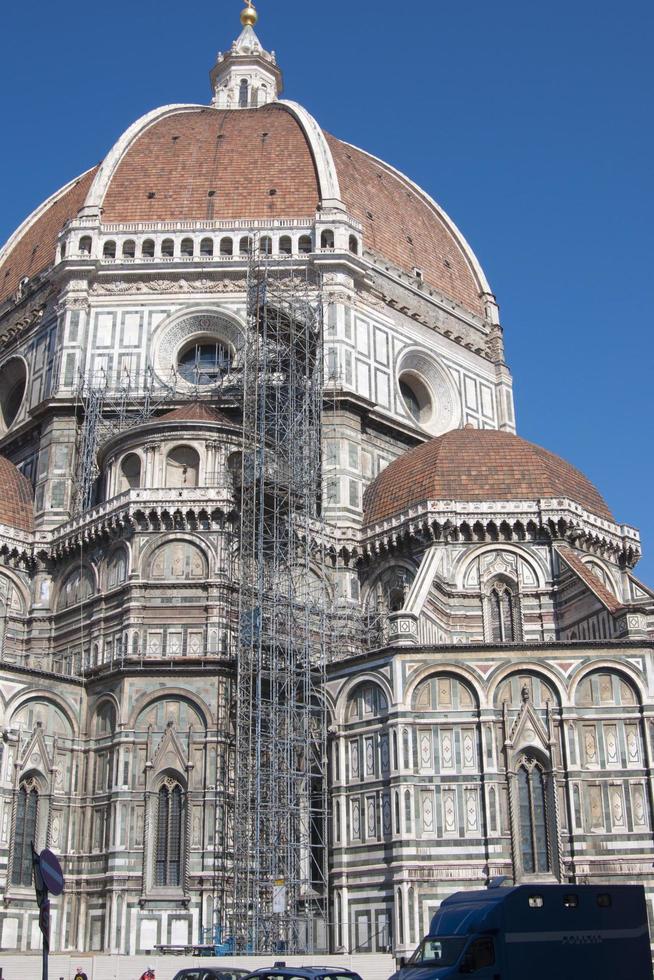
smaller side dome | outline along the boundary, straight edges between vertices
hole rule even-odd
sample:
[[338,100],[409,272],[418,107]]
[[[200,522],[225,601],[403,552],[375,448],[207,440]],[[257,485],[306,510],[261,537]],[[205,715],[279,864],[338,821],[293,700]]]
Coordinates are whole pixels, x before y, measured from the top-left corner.
[[33,498],[32,489],[29,480],[5,457],[0,455],[0,523],[27,532],[32,532],[34,523]]
[[156,421],[198,421],[230,426],[236,425],[228,419],[225,415],[212,407],[200,402],[193,402],[179,408],[172,410],[157,418]]
[[373,524],[425,501],[500,501],[568,498],[599,518],[615,523],[614,518],[600,493],[584,474],[563,459],[536,445],[508,432],[465,428],[448,432],[407,452],[391,463],[368,487],[364,496],[364,523]]

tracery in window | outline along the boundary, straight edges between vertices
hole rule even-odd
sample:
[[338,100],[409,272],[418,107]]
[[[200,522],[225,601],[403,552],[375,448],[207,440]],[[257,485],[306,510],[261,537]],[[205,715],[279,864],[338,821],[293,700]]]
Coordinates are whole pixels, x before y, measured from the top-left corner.
[[518,612],[517,599],[513,589],[504,580],[496,580],[493,584],[488,595],[488,602],[490,629],[490,641],[499,643],[512,642],[519,639]]
[[160,886],[179,886],[182,882],[182,848],[185,801],[182,786],[174,779],[168,776],[161,785],[158,795],[157,826],[155,854],[155,885]]
[[34,778],[23,781],[19,787],[16,810],[11,876],[11,884],[30,887],[32,881],[32,866],[31,843],[36,841],[36,837],[38,810],[38,789]]
[[525,874],[536,874],[550,871],[547,793],[547,777],[539,763],[532,759],[524,757],[517,771],[519,823],[519,841],[522,869]]

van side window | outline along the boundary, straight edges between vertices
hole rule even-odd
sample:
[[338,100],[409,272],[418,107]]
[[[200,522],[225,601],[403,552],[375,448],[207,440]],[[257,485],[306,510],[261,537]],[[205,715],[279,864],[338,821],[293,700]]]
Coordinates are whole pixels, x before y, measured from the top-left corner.
[[474,971],[495,963],[494,944],[493,939],[489,937],[483,937],[474,941],[469,948],[469,953],[471,957]]
[[565,908],[578,908],[578,896],[574,894],[565,894],[563,902]]
[[542,895],[531,895],[528,900],[529,908],[543,908],[544,903]]

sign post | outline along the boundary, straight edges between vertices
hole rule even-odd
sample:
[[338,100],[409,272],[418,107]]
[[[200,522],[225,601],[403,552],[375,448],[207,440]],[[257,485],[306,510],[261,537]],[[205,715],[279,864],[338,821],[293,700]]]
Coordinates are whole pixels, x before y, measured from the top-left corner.
[[57,896],[62,893],[64,885],[64,878],[60,864],[55,855],[50,850],[45,849],[38,855],[31,841],[32,861],[37,902],[39,909],[39,926],[43,936],[42,951],[42,980],[48,980],[48,960],[50,944],[50,907],[49,894]]

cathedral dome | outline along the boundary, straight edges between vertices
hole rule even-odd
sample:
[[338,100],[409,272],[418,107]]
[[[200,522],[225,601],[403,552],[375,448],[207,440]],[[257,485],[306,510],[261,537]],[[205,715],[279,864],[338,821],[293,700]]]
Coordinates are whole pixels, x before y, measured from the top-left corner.
[[550,498],[567,498],[597,517],[614,522],[614,518],[600,493],[582,473],[566,461],[544,449],[517,436],[503,431],[467,428],[450,431],[411,450],[392,462],[367,488],[364,498],[364,522],[371,525],[425,501],[503,501]]
[[184,105],[163,107],[139,119],[117,142],[100,166],[78,178],[35,211],[0,252],[0,303],[14,293],[23,279],[44,271],[55,262],[57,235],[71,217],[98,215],[102,226],[141,223],[187,222],[270,222],[327,220],[328,214],[347,214],[361,225],[364,250],[376,261],[414,277],[419,269],[420,281],[473,314],[483,317],[490,288],[473,253],[451,220],[426,193],[388,164],[324,132],[306,111],[293,102],[278,101],[257,107],[225,111],[214,106]]
[[4,456],[0,456],[0,486],[2,490],[0,497],[0,523],[19,530],[28,532],[33,530],[33,497],[31,485],[27,478]]

